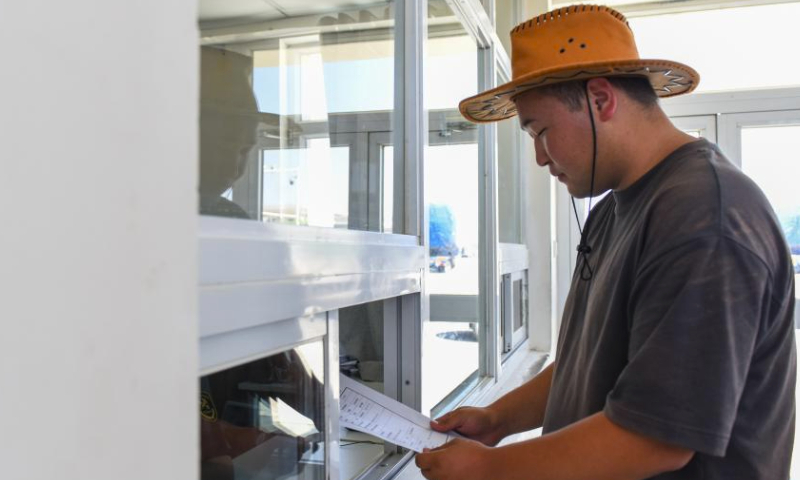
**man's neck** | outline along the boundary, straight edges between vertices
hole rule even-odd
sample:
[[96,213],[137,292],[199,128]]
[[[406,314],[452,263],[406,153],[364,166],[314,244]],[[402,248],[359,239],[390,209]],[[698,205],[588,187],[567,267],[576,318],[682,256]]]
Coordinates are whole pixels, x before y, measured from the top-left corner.
[[636,119],[631,123],[632,127],[626,134],[626,141],[622,142],[618,158],[621,174],[618,182],[613,190],[623,190],[629,187],[678,148],[697,139],[679,130],[673,125],[663,112],[659,111],[646,118]]

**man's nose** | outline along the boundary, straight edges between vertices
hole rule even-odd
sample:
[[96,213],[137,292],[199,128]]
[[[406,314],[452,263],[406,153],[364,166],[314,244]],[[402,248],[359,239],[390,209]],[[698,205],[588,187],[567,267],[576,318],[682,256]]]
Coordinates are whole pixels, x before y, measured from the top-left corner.
[[551,161],[547,154],[545,149],[538,140],[534,142],[535,158],[537,164],[543,167],[549,164]]

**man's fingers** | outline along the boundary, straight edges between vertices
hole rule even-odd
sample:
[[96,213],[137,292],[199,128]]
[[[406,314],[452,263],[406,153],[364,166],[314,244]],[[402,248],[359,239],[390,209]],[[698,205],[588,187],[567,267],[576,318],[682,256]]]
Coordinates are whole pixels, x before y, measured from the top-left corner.
[[436,431],[442,432],[446,432],[452,430],[461,426],[461,423],[459,419],[458,410],[451,412],[446,414],[438,418],[431,422],[431,427]]
[[447,477],[447,470],[448,459],[451,459],[452,453],[444,451],[450,448],[461,444],[465,442],[469,442],[469,440],[459,439],[457,438],[432,449],[424,449],[423,453],[418,453],[415,457],[415,462],[424,477],[429,480],[440,480]]
[[432,467],[433,459],[433,452],[427,452],[425,453],[419,453],[415,456],[415,460],[416,466],[422,470],[428,470]]
[[454,440],[431,449],[425,448],[422,453],[418,453],[415,457],[416,465],[421,469],[426,470],[435,467],[437,460],[437,454],[442,451],[450,447],[456,441]]
[[431,429],[438,432],[446,432],[452,429],[445,423],[441,422],[437,419],[438,420],[432,420],[430,423]]
[[440,451],[448,447],[449,442],[448,442],[433,448],[433,449],[428,450],[431,452],[435,452]]

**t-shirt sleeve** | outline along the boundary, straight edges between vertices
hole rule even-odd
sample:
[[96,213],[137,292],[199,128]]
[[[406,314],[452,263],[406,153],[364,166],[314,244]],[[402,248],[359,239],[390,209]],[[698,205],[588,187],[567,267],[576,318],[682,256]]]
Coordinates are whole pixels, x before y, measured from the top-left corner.
[[625,428],[652,438],[710,455],[724,456],[733,426],[759,329],[759,322],[770,301],[768,268],[758,257],[732,240],[718,235],[710,235],[685,242],[655,255],[638,270],[628,307],[630,339],[627,364],[607,398],[604,412],[611,421]]

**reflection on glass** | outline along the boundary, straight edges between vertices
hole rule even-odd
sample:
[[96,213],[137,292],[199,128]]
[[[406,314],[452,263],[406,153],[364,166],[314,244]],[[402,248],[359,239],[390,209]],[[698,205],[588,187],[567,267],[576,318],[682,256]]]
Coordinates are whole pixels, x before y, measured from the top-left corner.
[[428,6],[429,20],[426,47],[424,87],[425,86],[424,106],[425,110],[455,110],[461,100],[477,93],[478,89],[478,73],[477,48],[475,43],[465,30],[444,0],[429,0]]
[[[800,177],[800,165],[797,161],[796,152],[800,151],[800,125],[789,125],[785,126],[770,126],[742,128],[741,134],[742,156],[742,168],[763,190],[775,211],[780,222],[790,248],[795,272],[795,284],[800,284],[800,198],[797,194],[797,184]],[[795,302],[795,325],[800,328],[800,296]]]
[[[510,243],[517,244],[522,243],[521,208],[521,184],[520,145],[521,141],[519,135],[521,131],[517,118],[512,118],[497,123],[497,147],[498,157],[497,166],[498,188],[498,217],[499,239],[500,243]],[[505,83],[504,79],[497,77],[498,84]]]
[[394,196],[394,163],[393,146],[389,145],[383,145],[381,155],[382,163],[382,170],[383,174],[382,183],[383,198],[384,198],[382,213],[383,217],[383,232],[393,232],[393,214],[394,210],[393,206]]
[[274,479],[297,480],[323,480],[325,476],[324,370],[323,345],[320,341],[203,377],[200,382],[201,480],[259,480]]
[[476,126],[465,121],[457,111],[458,101],[478,91],[477,74],[478,48],[444,2],[433,0],[429,4],[430,21],[426,51],[426,105],[429,115],[429,144],[425,152],[425,193],[429,209],[429,271],[426,282],[430,298],[430,321],[423,324],[422,389],[422,411],[437,413],[452,396],[460,394],[476,380],[479,363],[479,194],[479,152]]
[[349,150],[347,146],[331,148],[329,138],[308,139],[306,148],[279,150],[262,150],[264,196],[263,203],[263,221],[309,226],[307,225],[340,228],[347,228],[348,212],[348,188]]
[[[382,393],[384,392],[384,315],[383,300],[345,308],[339,310],[339,336],[340,372]],[[344,480],[354,478],[362,473],[384,455],[384,443],[381,439],[356,431],[340,427],[340,454],[341,464],[340,477]]]
[[516,331],[524,326],[524,317],[523,313],[525,307],[523,285],[523,281],[521,280],[515,280],[513,284],[513,293],[512,297],[515,301],[515,306],[513,324],[514,331]]
[[268,4],[245,0],[200,0],[201,62],[201,204],[201,214],[253,219],[269,223],[379,231],[392,226],[394,185],[384,183],[395,179],[385,175],[380,150],[369,148],[370,136],[376,132],[391,136],[394,99],[394,5],[390,2],[358,7],[323,2],[286,5],[280,12]]
[[256,144],[256,131],[258,124],[255,99],[249,87],[250,61],[246,55],[203,47],[201,51],[201,83],[200,136],[200,181],[199,190],[201,214],[246,218],[253,214],[232,200],[232,187],[252,165],[253,152]]

